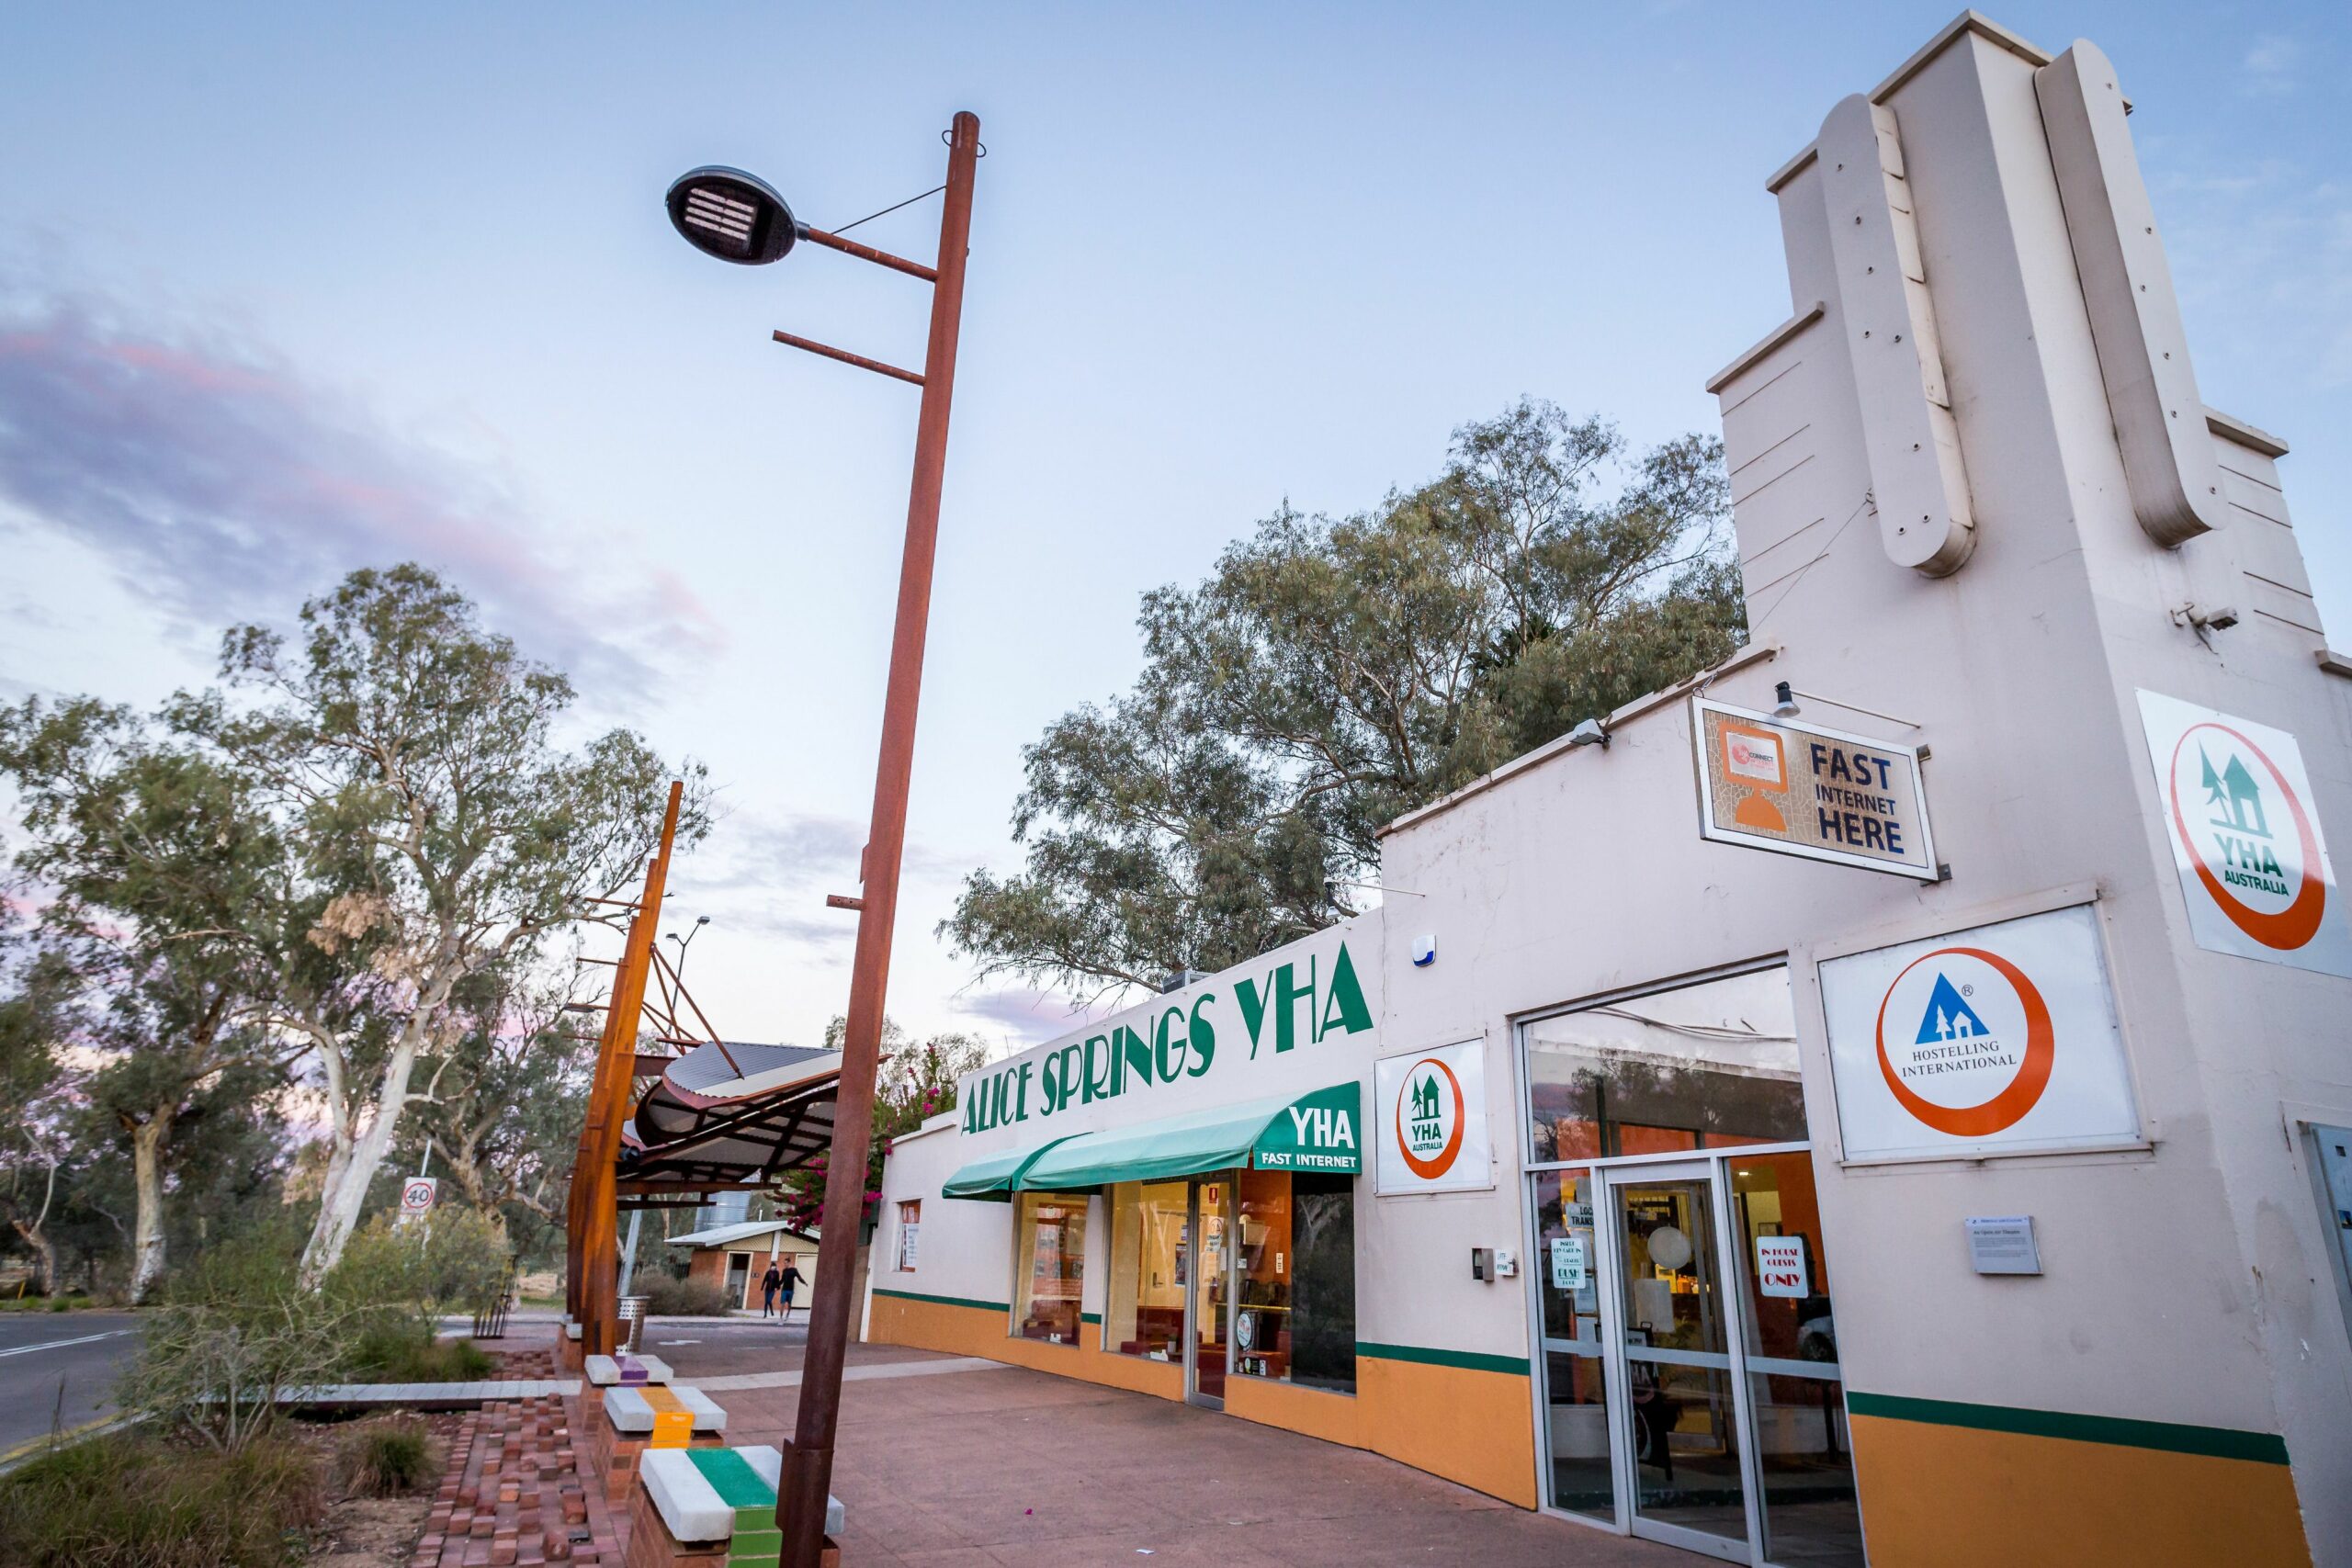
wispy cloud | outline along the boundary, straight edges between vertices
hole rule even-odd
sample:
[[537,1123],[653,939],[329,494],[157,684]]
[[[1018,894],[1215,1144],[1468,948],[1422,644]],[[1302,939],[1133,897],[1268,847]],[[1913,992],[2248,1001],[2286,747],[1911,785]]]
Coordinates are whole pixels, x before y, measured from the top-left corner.
[[[675,876],[678,898],[692,906],[684,914],[722,913],[729,925],[775,938],[829,964],[840,961],[854,942],[857,915],[824,906],[827,893],[858,894],[865,824],[833,815],[741,812],[727,816],[715,827],[710,840]],[[907,845],[901,882],[928,881],[960,874],[970,857],[944,853],[917,841]]]
[[2303,51],[2298,41],[2280,34],[2256,35],[2240,62],[2245,84],[2249,91],[2265,96],[2284,96],[2296,90],[2297,72]]
[[958,1013],[1010,1031],[1022,1037],[1023,1043],[1038,1043],[1119,1010],[1125,1004],[1115,999],[1090,1005],[1058,993],[1025,987],[1011,987],[962,994],[953,1003]]
[[[297,605],[356,567],[414,559],[443,572],[483,604],[488,620],[532,654],[568,671],[596,698],[626,707],[651,694],[662,649],[710,651],[724,640],[715,619],[677,576],[650,564],[632,572],[539,517],[497,469],[403,435],[251,335],[184,321],[147,319],[113,299],[0,276],[0,502],[97,553],[126,587],[186,631],[209,637],[232,619],[287,624]],[[598,628],[628,625],[640,641],[619,642]]]

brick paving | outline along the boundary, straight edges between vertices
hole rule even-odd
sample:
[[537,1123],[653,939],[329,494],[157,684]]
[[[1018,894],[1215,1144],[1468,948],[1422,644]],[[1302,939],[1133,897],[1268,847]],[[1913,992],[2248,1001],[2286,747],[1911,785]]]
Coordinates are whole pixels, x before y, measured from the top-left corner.
[[582,1452],[573,1442],[579,1411],[576,1401],[545,1396],[492,1404],[460,1418],[445,1476],[410,1562],[412,1568],[507,1568],[560,1562],[580,1568],[620,1568],[624,1541],[618,1522],[598,1489],[588,1487],[582,1470]]

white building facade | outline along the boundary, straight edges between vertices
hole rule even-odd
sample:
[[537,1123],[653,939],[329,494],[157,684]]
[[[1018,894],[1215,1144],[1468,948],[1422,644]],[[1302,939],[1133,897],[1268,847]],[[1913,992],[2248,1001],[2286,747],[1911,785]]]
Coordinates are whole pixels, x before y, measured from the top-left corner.
[[2352,832],[2352,663],[2327,650],[2279,483],[2283,443],[2202,404],[2112,66],[2088,43],[2054,55],[1967,14],[1875,88],[1834,107],[1817,141],[1777,173],[1792,316],[1717,376],[1752,641],[1720,671],[1608,716],[1605,744],[1555,742],[1390,827],[1381,910],[975,1074],[954,1117],[901,1141],[889,1160],[868,1313],[872,1337],[976,1353],[1193,1403],[1382,1452],[1516,1503],[1740,1562],[2352,1563],[2352,907],[2327,858]]

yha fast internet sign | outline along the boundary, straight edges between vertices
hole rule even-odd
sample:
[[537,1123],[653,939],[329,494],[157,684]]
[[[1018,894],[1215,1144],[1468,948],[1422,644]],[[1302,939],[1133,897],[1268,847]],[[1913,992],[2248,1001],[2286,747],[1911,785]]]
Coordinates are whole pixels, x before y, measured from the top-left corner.
[[2352,927],[2335,883],[2315,803],[2295,738],[2289,733],[2144,690],[2138,694],[2164,824],[2197,943],[2209,951],[2352,977]]

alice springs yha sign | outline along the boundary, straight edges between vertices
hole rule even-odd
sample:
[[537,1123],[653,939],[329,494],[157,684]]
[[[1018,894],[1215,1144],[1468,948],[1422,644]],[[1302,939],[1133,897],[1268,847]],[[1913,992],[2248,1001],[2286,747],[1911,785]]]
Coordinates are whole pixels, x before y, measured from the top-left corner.
[[1347,945],[1342,940],[1334,952],[1295,954],[1257,976],[1213,979],[1182,1001],[1174,998],[1135,1011],[1096,1032],[970,1076],[961,1089],[962,1131],[973,1133],[1025,1122],[1184,1078],[1201,1078],[1246,1041],[1248,1061],[1285,1053],[1336,1034],[1351,1035],[1373,1029],[1374,1018]]

